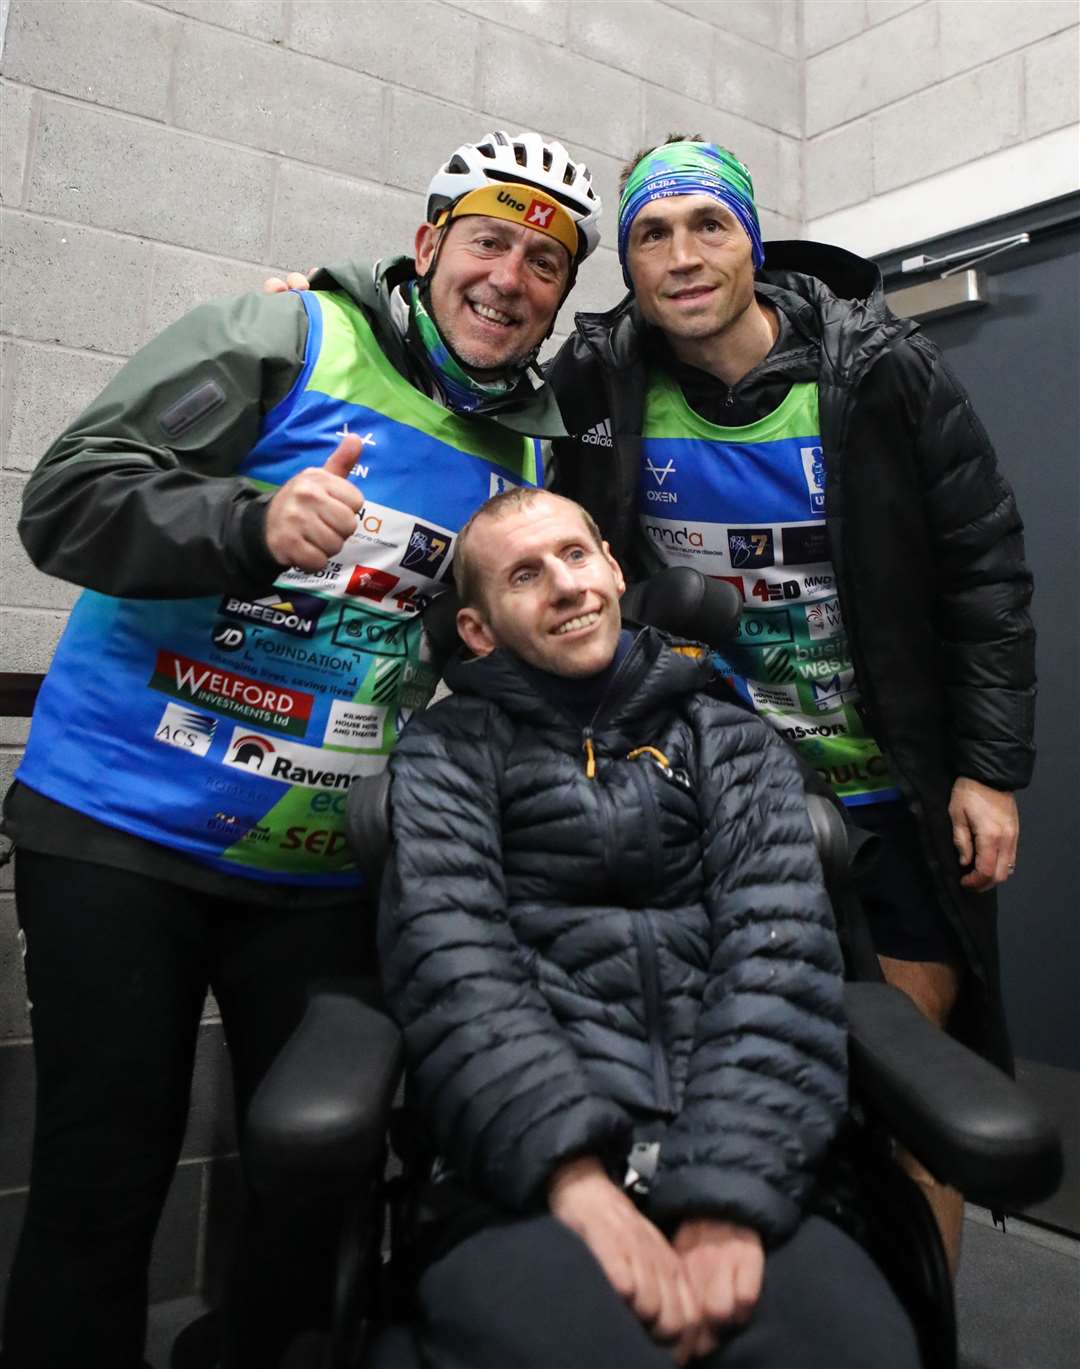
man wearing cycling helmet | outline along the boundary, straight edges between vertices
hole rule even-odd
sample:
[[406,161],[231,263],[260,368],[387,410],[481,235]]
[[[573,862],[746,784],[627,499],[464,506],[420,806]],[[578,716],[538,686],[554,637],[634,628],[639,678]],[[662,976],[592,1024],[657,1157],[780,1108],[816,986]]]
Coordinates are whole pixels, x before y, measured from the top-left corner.
[[[26,755],[6,804],[5,827],[17,844],[16,879],[39,1076],[31,1197],[9,1288],[3,1343],[10,1369],[82,1363],[129,1369],[142,1365],[149,1250],[183,1137],[198,1026],[208,985],[214,990],[232,1056],[238,1115],[302,1013],[307,982],[325,974],[370,973],[373,929],[344,837],[344,802],[353,779],[380,769],[409,713],[425,704],[436,682],[419,615],[447,585],[457,530],[492,492],[544,482],[539,440],[565,432],[534,360],[582,261],[596,247],[599,204],[586,169],[536,133],[494,134],[457,150],[434,177],[413,260],[349,261],[318,274],[309,294],[250,295],[200,306],[140,351],[46,453],[27,485],[20,532],[35,565],[84,587],[40,694]],[[296,1331],[319,1321],[332,1286],[328,1260],[337,1214],[314,1203],[294,1212],[279,1198],[270,1211],[250,1201],[226,1313],[225,1364],[270,1367]]]

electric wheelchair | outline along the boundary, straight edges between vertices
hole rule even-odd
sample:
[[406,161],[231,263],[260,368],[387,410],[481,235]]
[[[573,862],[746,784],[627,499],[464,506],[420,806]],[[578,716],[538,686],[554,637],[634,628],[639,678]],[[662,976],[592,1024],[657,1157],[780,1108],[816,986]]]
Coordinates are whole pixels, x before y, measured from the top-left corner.
[[[956,1333],[952,1288],[937,1228],[922,1192],[895,1164],[891,1153],[898,1142],[912,1152],[939,1181],[958,1187],[972,1202],[994,1209],[1027,1204],[1050,1195],[1061,1179],[1061,1143],[1051,1123],[1008,1077],[926,1022],[905,995],[883,983],[852,884],[861,862],[872,858],[871,842],[849,825],[839,804],[815,787],[809,771],[807,804],[847,964],[851,1113],[820,1178],[815,1209],[844,1227],[866,1247],[889,1279],[916,1328],[925,1369],[956,1369]],[[248,1114],[244,1142],[249,1180],[267,1194],[339,1195],[342,1217],[331,1329],[300,1338],[281,1362],[286,1369],[417,1369],[422,1362],[408,1326],[412,1239],[418,1188],[427,1164],[421,1131],[395,1102],[403,1071],[402,1042],[395,1024],[370,1005],[370,991],[354,980],[314,987],[304,1020],[259,1087]],[[735,629],[740,605],[733,589],[687,568],[674,568],[628,590],[623,616],[718,647]],[[367,878],[377,881],[388,843],[389,775],[354,784],[349,801],[349,837]],[[428,626],[436,656],[456,647],[452,594],[429,609]]]

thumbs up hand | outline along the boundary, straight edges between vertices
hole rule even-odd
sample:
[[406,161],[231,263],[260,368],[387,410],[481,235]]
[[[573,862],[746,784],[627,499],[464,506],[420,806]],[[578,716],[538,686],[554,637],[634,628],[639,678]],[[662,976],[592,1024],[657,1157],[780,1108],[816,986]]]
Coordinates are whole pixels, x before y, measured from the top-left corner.
[[265,535],[268,548],[280,566],[295,566],[306,571],[322,570],[331,557],[338,553],[357,525],[356,515],[364,505],[363,493],[346,478],[360,456],[363,444],[359,435],[348,434],[341,442],[322,467],[308,467],[289,479],[271,499],[267,513]]

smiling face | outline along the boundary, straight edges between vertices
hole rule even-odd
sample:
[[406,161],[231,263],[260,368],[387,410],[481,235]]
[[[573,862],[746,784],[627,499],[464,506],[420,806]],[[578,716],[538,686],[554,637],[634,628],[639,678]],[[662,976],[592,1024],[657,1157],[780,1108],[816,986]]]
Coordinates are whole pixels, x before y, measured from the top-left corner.
[[467,215],[440,229],[430,224],[421,225],[416,237],[416,264],[419,275],[427,275],[443,238],[430,288],[432,312],[443,336],[466,367],[479,372],[498,370],[523,362],[546,336],[564,295],[570,264],[566,250],[551,237],[521,225],[481,215]]
[[543,492],[529,502],[497,515],[480,515],[468,532],[468,554],[482,591],[482,603],[460,609],[457,621],[460,635],[474,655],[485,656],[500,647],[510,650],[527,663],[561,677],[587,677],[607,667],[613,659],[620,631],[619,599],[626,588],[624,578],[606,543],[598,543],[574,502]]
[[708,195],[696,194],[656,199],[643,208],[632,224],[627,247],[627,262],[643,317],[675,340],[700,341],[719,335],[738,323],[754,303],[754,278],[751,242],[731,210]]

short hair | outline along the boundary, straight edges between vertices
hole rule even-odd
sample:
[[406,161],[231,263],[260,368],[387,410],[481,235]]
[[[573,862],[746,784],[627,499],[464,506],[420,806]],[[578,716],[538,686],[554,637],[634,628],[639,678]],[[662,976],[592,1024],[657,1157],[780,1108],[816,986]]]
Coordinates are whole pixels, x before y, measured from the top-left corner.
[[662,143],[640,148],[633,154],[631,159],[621,167],[618,186],[620,199],[627,183],[634,169],[643,158],[656,151],[660,147],[681,142],[704,142],[705,140],[701,134],[670,133]]
[[603,539],[596,522],[584,507],[572,500],[540,487],[514,487],[507,489],[486,500],[469,518],[458,534],[453,561],[453,576],[461,608],[483,606],[482,586],[475,564],[467,553],[467,544],[475,524],[482,518],[501,518],[529,507],[540,497],[546,495],[560,499],[577,509],[590,536],[598,548],[602,547]]

